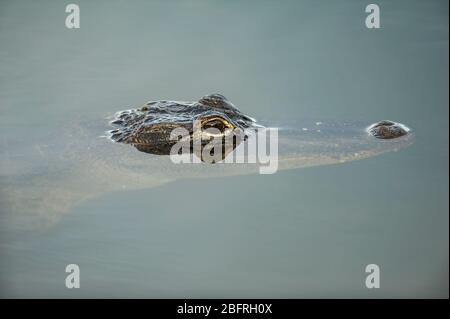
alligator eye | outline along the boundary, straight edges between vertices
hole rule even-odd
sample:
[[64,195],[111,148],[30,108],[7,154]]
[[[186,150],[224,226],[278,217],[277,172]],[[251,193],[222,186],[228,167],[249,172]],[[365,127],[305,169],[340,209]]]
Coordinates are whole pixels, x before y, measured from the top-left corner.
[[213,119],[215,120],[210,120],[202,125],[202,128],[205,129],[211,128],[215,128],[221,131],[222,132],[228,127],[225,122],[219,120]]
[[222,133],[224,133],[226,129],[233,129],[235,126],[227,120],[225,118],[218,116],[212,116],[201,119],[201,126],[202,130],[206,130],[211,129],[219,130]]

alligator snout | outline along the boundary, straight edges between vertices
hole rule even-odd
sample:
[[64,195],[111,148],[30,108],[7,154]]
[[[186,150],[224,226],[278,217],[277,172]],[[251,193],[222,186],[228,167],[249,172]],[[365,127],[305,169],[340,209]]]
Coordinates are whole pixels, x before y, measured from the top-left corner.
[[367,132],[371,135],[379,139],[392,139],[400,137],[406,135],[410,132],[410,129],[403,124],[387,120],[384,120],[373,124],[367,128]]

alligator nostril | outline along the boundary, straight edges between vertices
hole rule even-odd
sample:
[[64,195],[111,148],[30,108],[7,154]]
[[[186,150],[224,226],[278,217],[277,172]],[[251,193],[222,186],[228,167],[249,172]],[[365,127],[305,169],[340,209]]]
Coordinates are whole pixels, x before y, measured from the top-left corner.
[[400,137],[405,135],[409,133],[410,129],[403,124],[385,120],[373,124],[367,128],[367,132],[371,135],[377,138],[382,139],[391,139]]

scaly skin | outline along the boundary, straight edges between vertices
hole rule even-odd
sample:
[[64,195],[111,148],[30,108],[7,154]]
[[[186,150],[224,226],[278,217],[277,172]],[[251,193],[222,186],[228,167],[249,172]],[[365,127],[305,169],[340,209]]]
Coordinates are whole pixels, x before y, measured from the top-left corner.
[[[159,155],[169,155],[172,148],[178,140],[171,138],[171,133],[176,129],[183,128],[188,134],[189,151],[193,152],[193,146],[195,138],[201,138],[202,149],[213,140],[223,142],[219,146],[225,146],[225,139],[233,134],[238,137],[229,149],[221,153],[221,160],[245,139],[245,131],[258,128],[256,121],[241,112],[223,96],[219,94],[206,95],[196,102],[162,101],[152,101],[137,109],[127,110],[116,113],[115,118],[111,123],[117,128],[108,132],[110,137],[113,141],[134,145],[139,151]],[[205,131],[200,136],[195,133],[194,121],[198,121],[199,125],[198,129]],[[208,130],[217,133],[207,135]]]

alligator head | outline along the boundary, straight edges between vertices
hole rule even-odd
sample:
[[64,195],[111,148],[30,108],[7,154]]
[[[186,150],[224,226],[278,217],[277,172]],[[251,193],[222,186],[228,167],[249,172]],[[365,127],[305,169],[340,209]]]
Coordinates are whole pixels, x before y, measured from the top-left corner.
[[[196,102],[163,101],[150,101],[140,108],[122,111],[115,114],[115,119],[110,123],[117,128],[109,131],[109,136],[113,141],[132,145],[142,152],[160,155],[170,155],[174,145],[182,140],[188,144],[190,153],[195,152],[194,144],[199,143],[201,152],[197,155],[204,161],[205,148],[210,153],[212,162],[221,160],[247,137],[246,133],[261,127],[254,119],[244,114],[223,96],[219,94],[206,95]],[[214,157],[214,151],[220,146],[219,158]],[[225,143],[226,139],[231,139],[232,143]],[[178,134],[184,132],[186,134]]]

